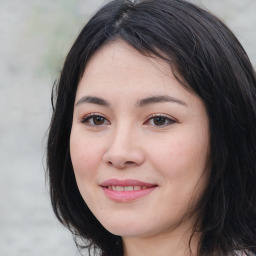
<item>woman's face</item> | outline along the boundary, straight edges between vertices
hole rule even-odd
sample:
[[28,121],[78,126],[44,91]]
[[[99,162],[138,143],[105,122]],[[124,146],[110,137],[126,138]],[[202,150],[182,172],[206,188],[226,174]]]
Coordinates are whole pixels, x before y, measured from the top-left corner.
[[106,229],[115,234],[125,237],[139,237],[154,236],[160,234],[171,234],[177,229],[185,231],[193,224],[193,217],[189,213],[206,187],[207,183],[207,169],[209,145],[209,127],[207,114],[203,102],[195,95],[186,90],[175,78],[169,65],[165,62],[156,57],[152,58],[143,56],[123,41],[115,41],[104,46],[90,59],[78,87],[75,101],[73,121],[70,140],[70,149],[72,162],[78,187],[85,202],[96,217]]

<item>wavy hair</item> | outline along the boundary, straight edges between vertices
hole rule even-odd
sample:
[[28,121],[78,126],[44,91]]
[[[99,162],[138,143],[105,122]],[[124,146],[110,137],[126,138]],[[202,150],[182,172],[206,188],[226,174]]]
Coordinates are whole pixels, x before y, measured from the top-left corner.
[[168,62],[177,71],[177,77],[186,88],[200,97],[203,101],[207,110],[210,124],[211,154],[211,168],[209,184],[197,205],[198,219],[193,232],[200,232],[201,238],[198,247],[198,256],[216,256],[237,255],[238,250],[249,255],[249,251],[256,254],[256,81],[255,72],[244,49],[231,31],[218,18],[206,11],[186,1],[180,0],[148,0],[140,1],[116,0],[108,3],[97,12],[84,27],[77,38],[67,56],[59,79],[55,84],[52,94],[53,113],[49,131],[47,150],[47,174],[49,178],[51,200],[53,209],[59,221],[71,230],[77,243],[81,248],[94,249],[104,256],[118,256],[123,254],[123,250],[121,237],[112,234],[105,229],[93,215],[82,198],[78,190],[71,161],[69,149],[69,142],[72,123],[73,108],[77,86],[89,59],[97,50],[110,41],[122,39],[143,54],[157,56]]

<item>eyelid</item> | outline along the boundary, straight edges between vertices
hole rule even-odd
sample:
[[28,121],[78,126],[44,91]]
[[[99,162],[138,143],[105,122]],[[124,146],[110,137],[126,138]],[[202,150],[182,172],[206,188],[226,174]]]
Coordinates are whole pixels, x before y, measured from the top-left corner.
[[94,127],[106,125],[106,124],[99,125],[95,125],[91,124],[88,122],[87,122],[90,118],[97,117],[101,117],[105,119],[105,121],[107,121],[109,125],[110,123],[110,121],[103,115],[99,113],[90,113],[85,115],[81,118],[80,122],[89,126],[96,126]]
[[[176,119],[169,115],[165,114],[160,114],[152,114],[147,117],[145,122],[142,124],[155,126],[161,128],[159,127],[164,127],[178,122]],[[111,124],[109,120],[102,114],[98,113],[90,113],[85,115],[81,118],[80,122],[86,125],[94,127],[102,127],[102,126]],[[166,124],[160,125],[153,124],[149,124],[150,121],[158,117],[164,118],[167,122]],[[102,124],[96,125],[98,124],[93,124],[89,122],[90,118],[94,118],[95,117],[101,117],[104,119],[104,123]]]
[[[167,119],[165,120],[169,120],[169,122],[168,123],[163,125],[159,125],[159,127],[163,127],[179,122],[176,119],[169,115],[165,114],[160,114],[161,113],[157,114],[152,114],[147,117],[145,122],[143,123],[146,124],[151,120],[156,117],[161,117]],[[153,125],[156,126],[157,128],[157,125]]]

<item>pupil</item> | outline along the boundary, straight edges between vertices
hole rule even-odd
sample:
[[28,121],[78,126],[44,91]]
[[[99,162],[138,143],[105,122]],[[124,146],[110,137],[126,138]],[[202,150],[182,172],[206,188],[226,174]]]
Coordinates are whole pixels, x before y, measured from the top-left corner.
[[97,116],[93,118],[93,123],[96,125],[102,125],[104,122],[104,118],[99,116]]
[[164,125],[165,123],[165,118],[163,117],[156,117],[154,120],[154,124],[157,125]]

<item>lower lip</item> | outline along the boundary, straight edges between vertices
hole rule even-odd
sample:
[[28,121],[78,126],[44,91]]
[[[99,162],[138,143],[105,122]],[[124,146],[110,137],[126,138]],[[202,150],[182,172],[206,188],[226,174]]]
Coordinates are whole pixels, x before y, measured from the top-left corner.
[[156,187],[151,187],[146,189],[130,191],[117,191],[111,190],[106,187],[102,187],[104,192],[106,196],[112,200],[119,202],[126,202],[133,201],[140,198],[145,196],[152,192]]

